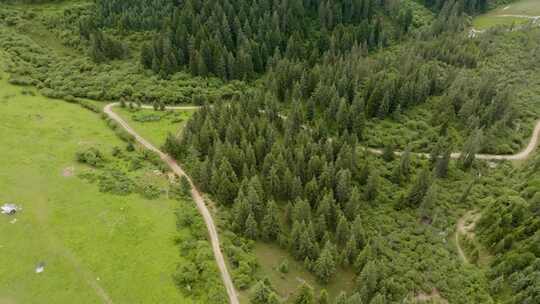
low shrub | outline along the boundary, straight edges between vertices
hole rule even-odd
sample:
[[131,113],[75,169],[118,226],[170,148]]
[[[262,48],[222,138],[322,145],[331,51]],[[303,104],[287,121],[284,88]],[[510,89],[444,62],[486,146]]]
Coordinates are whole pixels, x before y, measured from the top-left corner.
[[91,166],[99,168],[99,167],[103,167],[105,160],[104,156],[103,155],[100,150],[94,147],[91,147],[81,151],[76,152],[76,158],[79,162],[90,165]]

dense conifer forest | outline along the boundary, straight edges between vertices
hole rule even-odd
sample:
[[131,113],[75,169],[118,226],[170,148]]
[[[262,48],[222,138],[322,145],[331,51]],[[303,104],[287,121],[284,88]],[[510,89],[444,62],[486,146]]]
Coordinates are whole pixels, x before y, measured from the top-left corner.
[[[497,26],[480,34],[471,29],[471,18],[512,1],[502,0],[195,0],[102,0],[84,1],[0,0],[0,50],[11,84],[36,87],[43,95],[78,103],[99,113],[98,101],[116,102],[136,113],[143,103],[163,111],[166,105],[200,105],[180,132],[169,133],[161,148],[184,166],[196,187],[210,199],[234,282],[245,303],[351,304],[416,303],[493,303],[540,304],[540,158],[536,155],[519,162],[478,160],[477,153],[508,155],[519,152],[528,143],[534,123],[540,116],[540,29],[532,21],[524,25]],[[177,214],[178,228],[194,231],[195,239],[175,240],[185,253],[173,277],[179,292],[198,303],[227,303],[214,269],[197,265],[210,263],[210,250],[204,246],[204,228],[193,208]],[[287,258],[272,264],[261,256],[260,246],[269,246]],[[189,199],[190,183],[184,179],[174,195]],[[131,137],[119,132],[129,143],[133,149]]]

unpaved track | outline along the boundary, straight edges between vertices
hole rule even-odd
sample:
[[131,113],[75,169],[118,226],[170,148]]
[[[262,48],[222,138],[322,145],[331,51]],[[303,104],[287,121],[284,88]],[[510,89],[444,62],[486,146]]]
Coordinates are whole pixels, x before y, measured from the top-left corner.
[[[496,161],[511,160],[515,161],[518,160],[524,160],[528,158],[534,151],[539,144],[540,136],[540,120],[535,122],[535,127],[529,142],[526,148],[517,154],[509,155],[480,154],[475,155],[477,159],[492,161]],[[196,110],[200,108],[199,106],[169,106],[165,108],[168,110]],[[373,154],[379,155],[383,155],[383,149],[375,148],[370,148],[368,147],[363,149]],[[429,158],[431,157],[429,153],[421,153],[417,152],[411,154],[425,158]],[[456,159],[460,158],[461,154],[457,152],[451,154],[451,159]],[[149,109],[153,109],[153,106],[144,105],[140,108]],[[398,151],[394,152],[398,157],[404,152]],[[283,119],[287,119],[287,116],[283,115],[278,115]],[[112,105],[117,105],[116,103]],[[308,128],[307,126],[304,128]]]
[[[220,247],[220,243],[217,230],[212,217],[207,207],[201,194],[193,183],[190,177],[185,172],[176,162],[175,160],[152,145],[152,144],[142,137],[133,129],[117,114],[112,109],[113,107],[118,105],[118,103],[111,103],[104,107],[104,112],[107,116],[115,121],[126,131],[130,134],[142,145],[146,148],[158,154],[163,161],[166,162],[173,172],[180,177],[185,176],[189,181],[192,187],[191,193],[199,211],[202,216],[207,227],[214,255],[216,261],[222,277],[223,282],[228,294],[229,300],[231,304],[239,304],[238,297],[228,270]],[[197,107],[168,107],[168,109],[175,110],[191,110],[199,108]],[[153,108],[150,106],[143,106],[143,108]]]
[[474,210],[468,212],[459,219],[456,226],[455,239],[456,246],[459,254],[465,263],[469,264],[469,261],[464,252],[462,248],[458,237],[462,235],[467,236],[474,236],[473,231],[476,225],[476,223],[480,218],[482,214],[476,214]]
[[[539,144],[540,130],[540,120],[536,122],[534,130],[529,142],[526,148],[517,154],[509,155],[478,154],[476,156],[477,159],[492,161],[496,161],[511,160],[515,161],[518,160],[524,160],[528,158],[534,151]],[[383,149],[370,148],[363,148],[369,152],[378,155],[383,155]],[[431,157],[429,153],[412,153],[412,154],[426,158],[430,158]],[[461,155],[461,153],[452,153],[451,156],[452,159],[458,159]],[[400,156],[403,152],[395,152],[396,155]]]

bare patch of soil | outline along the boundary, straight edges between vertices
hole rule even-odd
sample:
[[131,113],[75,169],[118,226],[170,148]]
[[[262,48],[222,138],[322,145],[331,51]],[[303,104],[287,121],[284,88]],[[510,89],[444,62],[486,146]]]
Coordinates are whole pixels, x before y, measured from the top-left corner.
[[431,302],[443,304],[448,304],[448,301],[441,296],[439,291],[435,288],[429,294],[427,293],[422,292],[417,294],[414,298],[415,303]]
[[74,174],[75,170],[74,166],[70,166],[65,168],[64,168],[62,172],[62,176],[67,177],[72,177]]

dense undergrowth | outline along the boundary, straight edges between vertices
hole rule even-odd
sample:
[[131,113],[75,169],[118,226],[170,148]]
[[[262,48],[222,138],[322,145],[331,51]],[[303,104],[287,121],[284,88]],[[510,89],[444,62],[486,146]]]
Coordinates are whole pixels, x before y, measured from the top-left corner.
[[514,171],[511,177],[514,182],[514,186],[510,188],[500,196],[489,199],[489,204],[478,223],[478,235],[481,242],[494,257],[487,274],[490,281],[490,291],[508,303],[537,303],[540,299],[540,183],[540,157],[528,162],[526,168]]
[[[28,11],[15,7],[8,7],[1,11],[0,45],[9,55],[11,62],[8,66],[12,84],[37,86],[44,95],[56,98],[64,98],[77,97],[98,100],[117,100],[122,96],[128,96],[132,99],[147,103],[152,103],[157,100],[167,104],[190,103],[199,96],[212,100],[227,99],[244,85],[237,83],[224,84],[221,80],[196,78],[184,73],[178,73],[168,79],[163,79],[139,67],[136,59],[128,59],[99,64],[95,64],[93,60],[85,55],[84,48],[72,49],[71,44],[80,45],[80,40],[78,30],[70,27],[64,27],[61,22],[48,23],[52,20],[64,20],[63,11],[42,13],[38,8]],[[72,22],[78,22],[75,17]]]

